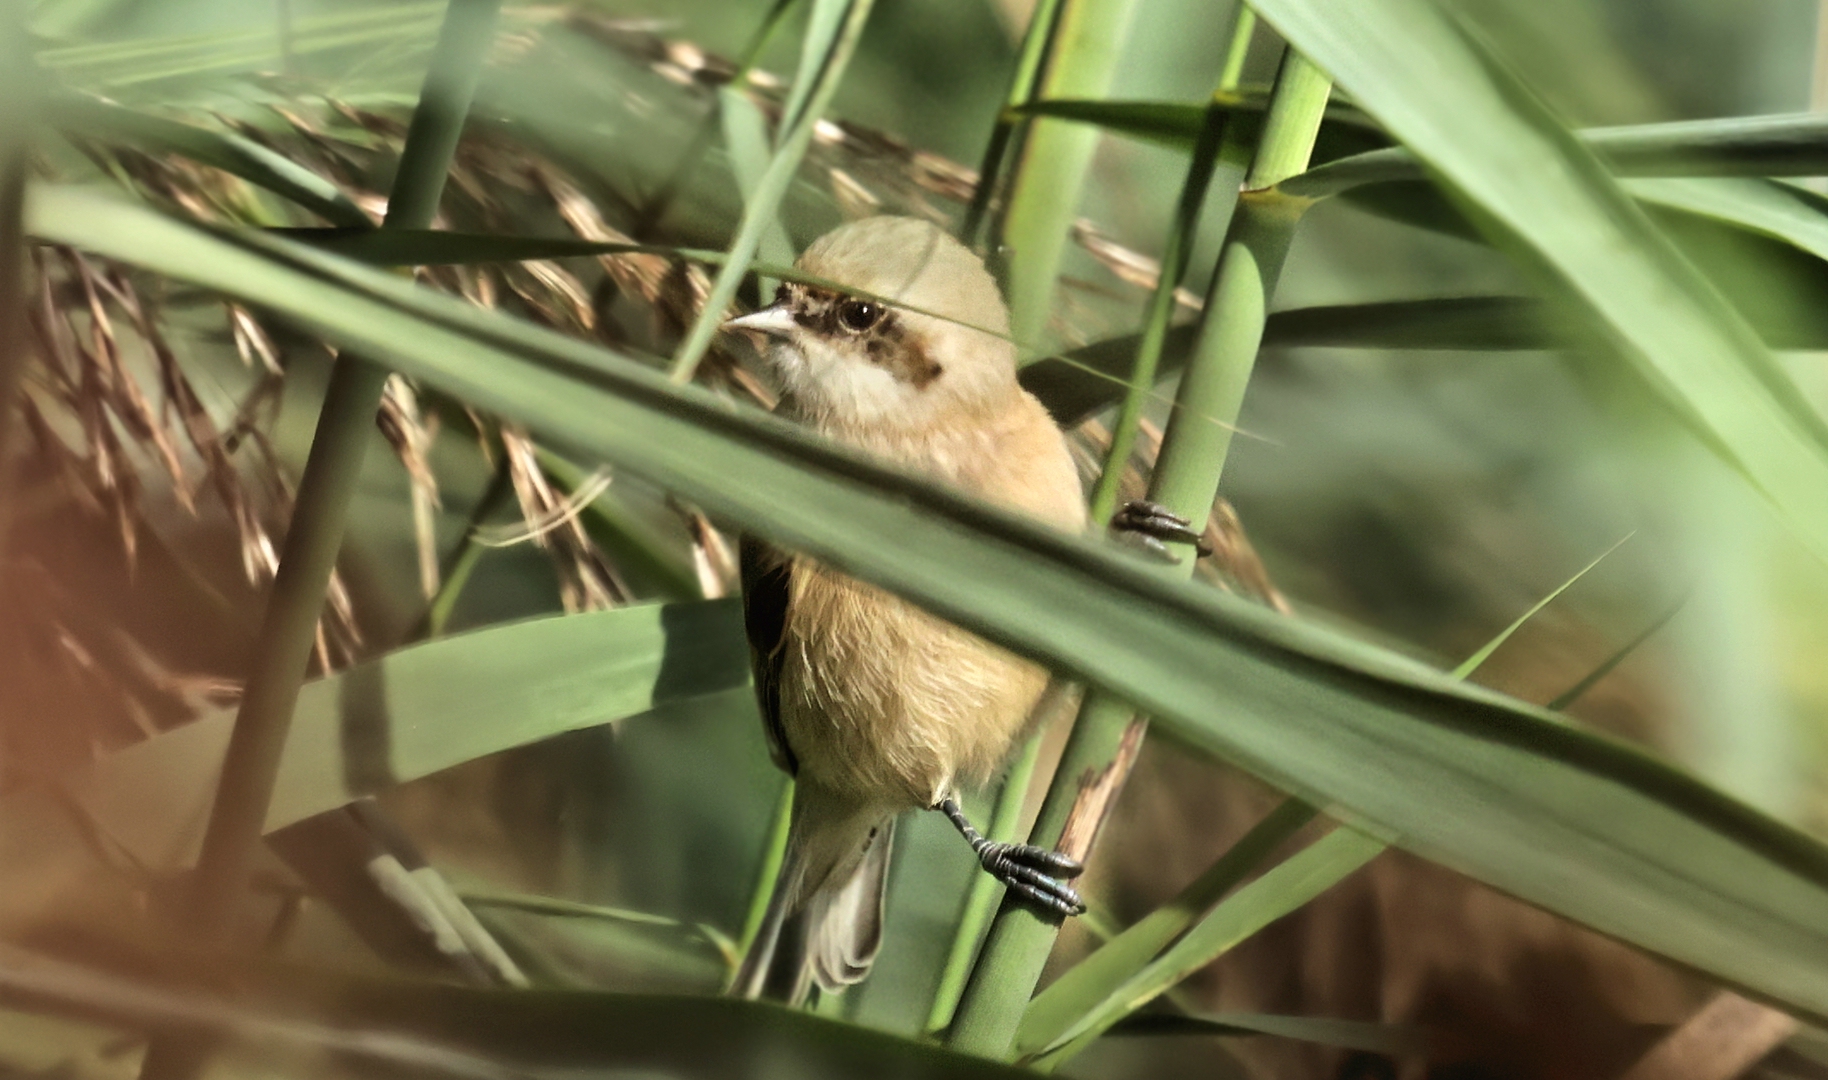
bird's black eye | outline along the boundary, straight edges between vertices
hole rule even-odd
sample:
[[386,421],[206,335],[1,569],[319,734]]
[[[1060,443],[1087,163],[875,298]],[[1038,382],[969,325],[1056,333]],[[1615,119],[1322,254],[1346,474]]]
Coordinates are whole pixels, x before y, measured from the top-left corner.
[[871,301],[853,299],[842,302],[838,309],[838,317],[844,327],[854,332],[867,331],[879,321],[883,313],[882,306]]
[[786,306],[791,301],[791,293],[786,284],[783,283],[777,286],[773,299],[773,305],[778,306]]

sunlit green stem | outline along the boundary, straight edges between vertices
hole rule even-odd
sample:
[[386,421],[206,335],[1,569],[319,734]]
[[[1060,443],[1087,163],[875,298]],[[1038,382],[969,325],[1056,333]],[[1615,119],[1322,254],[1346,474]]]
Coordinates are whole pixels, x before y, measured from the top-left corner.
[[[794,782],[789,778],[784,783],[773,814],[764,847],[738,943],[737,958],[745,956],[753,945],[764,921],[784,857],[790,829],[794,790]],[[738,966],[733,965],[730,973],[733,978]]]
[[[1007,294],[1011,311],[1011,335],[1019,343],[1043,341],[1055,284],[1079,205],[1084,179],[1100,134],[1094,127],[1055,120],[1031,121],[1015,158],[1002,214],[995,230],[1000,259],[1007,255]],[[1038,88],[1040,98],[1098,98],[1107,95],[1138,0],[1065,0],[1053,30]]]
[[[1261,190],[1306,166],[1330,86],[1317,70],[1293,52],[1286,57],[1272,93],[1270,112],[1208,296],[1200,333],[1180,387],[1149,495],[1175,513],[1203,522],[1210,512],[1231,435],[1263,330],[1266,307],[1303,202]],[[1142,737],[1145,723],[1126,703],[1102,692],[1089,691],[1029,842],[1058,848],[1066,835],[1068,853],[1083,857],[1114,800]],[[951,1046],[994,1058],[1008,1058],[1016,1028],[1056,937],[1060,924],[1029,906],[1005,898],[952,1024]],[[1169,572],[1191,574],[1191,553],[1182,547],[1183,561]]]
[[[939,1032],[950,1023],[960,1000],[978,947],[1003,889],[989,874],[974,874],[926,1025],[927,1032]],[[1027,740],[1011,764],[1000,790],[985,834],[992,840],[1007,842],[1017,839],[1024,805],[1039,759],[1042,736],[1038,732]]]
[[[308,459],[225,760],[198,867],[193,912],[199,932],[221,940],[235,925],[229,915],[242,895],[261,835],[286,736],[315,635],[315,629],[387,375],[386,371],[347,354],[336,362]],[[423,229],[431,223],[494,28],[500,0],[454,0],[449,6],[392,189],[385,227]]]
[[868,17],[873,0],[851,0],[829,50],[814,68],[802,70],[800,79],[812,79],[796,117],[784,118],[774,155],[744,207],[743,215],[729,252],[698,315],[678,349],[670,373],[674,382],[685,383],[692,379],[745,275],[793,180],[811,140],[818,118],[823,114],[842,79]]
[[1026,29],[1002,109],[997,116],[980,165],[978,183],[960,228],[960,239],[968,245],[973,243],[984,221],[1005,158],[1012,143],[1018,121],[1012,110],[1032,102],[1055,30],[1063,0],[1038,0]]
[[[1175,293],[1187,269],[1204,202],[1225,145],[1225,96],[1235,87],[1237,74],[1231,62],[1243,63],[1239,40],[1247,45],[1255,17],[1243,6],[1234,32],[1226,68],[1209,103],[1169,231],[1164,242],[1160,274],[1149,304],[1128,391],[1111,430],[1111,445],[1091,500],[1090,515],[1095,526],[1104,527],[1115,512],[1124,473],[1135,447],[1142,410],[1153,395],[1160,360],[1175,307]],[[1233,183],[1242,178],[1243,168],[1224,170]]]

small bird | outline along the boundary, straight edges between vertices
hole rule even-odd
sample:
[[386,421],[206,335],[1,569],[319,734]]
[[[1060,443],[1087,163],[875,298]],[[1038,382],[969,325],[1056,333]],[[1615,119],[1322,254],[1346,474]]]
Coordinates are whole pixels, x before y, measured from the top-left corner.
[[[787,848],[765,921],[734,982],[734,993],[798,1001],[815,983],[829,993],[863,979],[879,949],[890,846],[896,817],[906,809],[936,809],[951,818],[986,869],[1018,894],[1062,916],[1084,911],[1068,880],[1082,870],[1077,861],[1042,848],[988,841],[967,821],[956,800],[960,787],[985,783],[1024,734],[1050,679],[1044,670],[887,592],[747,536],[740,549],[746,623],[761,709],[773,761],[796,779]],[[824,436],[1073,533],[1086,529],[1085,498],[1065,438],[1041,403],[1019,386],[1006,305],[978,256],[930,222],[904,217],[873,217],[841,226],[812,243],[795,264],[804,274],[842,285],[847,292],[784,282],[769,306],[724,325],[767,335],[767,357],[781,384],[780,412]],[[1145,503],[1124,518],[1146,534],[1187,541],[1187,523]]]

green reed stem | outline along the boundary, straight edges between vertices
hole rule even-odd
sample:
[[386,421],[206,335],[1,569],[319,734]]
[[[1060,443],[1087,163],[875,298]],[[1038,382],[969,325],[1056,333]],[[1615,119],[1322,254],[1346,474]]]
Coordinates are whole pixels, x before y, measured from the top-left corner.
[[[793,778],[786,778],[773,813],[763,849],[763,857],[757,871],[736,952],[738,960],[747,955],[762,927],[783,861],[790,831],[794,786]],[[733,965],[729,974],[732,979],[740,966]]]
[[[677,352],[669,375],[677,384],[691,381],[754,258],[767,228],[773,222],[809,145],[819,117],[825,112],[850,62],[874,0],[849,0],[828,45],[812,64],[802,64],[793,99],[804,103],[791,118],[784,115],[774,154],[756,186],[753,199],[747,199],[737,233],[704,304]],[[804,80],[810,80],[803,96],[796,88]]]
[[1024,34],[1002,109],[996,118],[979,170],[977,186],[962,221],[959,233],[961,241],[968,245],[973,244],[985,220],[997,179],[1012,142],[1019,120],[1013,111],[1033,101],[1057,26],[1063,0],[1038,0]]
[[[988,874],[974,874],[927,1022],[925,1030],[931,1033],[941,1031],[950,1024],[961,998],[979,946],[1003,889],[1002,884]],[[986,835],[994,841],[1009,842],[1018,838],[1023,807],[1039,761],[1042,734],[1038,731],[1024,743],[1009,767],[992,812]]]
[[[1270,111],[1219,261],[1187,373],[1183,378],[1150,489],[1151,499],[1192,520],[1203,521],[1209,515],[1240,404],[1263,332],[1267,303],[1304,202],[1264,189],[1305,167],[1330,89],[1326,79],[1300,56],[1287,54],[1272,92]],[[1084,858],[1133,761],[1147,724],[1128,704],[1108,694],[1089,691],[1029,841]],[[1008,1059],[1017,1027],[1057,936],[1060,922],[1006,896],[953,1021],[950,1046],[997,1059]],[[1192,573],[1191,549],[1181,547],[1182,562],[1168,571],[1184,577]]]
[[438,590],[429,602],[419,624],[409,636],[408,641],[435,638],[443,634],[456,605],[487,548],[480,541],[480,528],[492,517],[507,505],[514,492],[511,471],[505,456],[500,459],[488,486],[472,511],[457,548],[445,561]]
[[[1060,267],[1079,206],[1085,176],[1101,133],[1091,126],[1046,119],[1031,121],[1017,151],[1002,213],[995,229],[999,261],[1007,255],[1006,289],[1011,312],[1011,336],[1018,342],[1043,342]],[[1107,95],[1138,0],[1065,0],[1052,31],[1038,87],[1039,98],[1095,99]]]
[[[1153,395],[1160,361],[1175,308],[1175,293],[1186,272],[1205,199],[1219,165],[1226,128],[1225,98],[1234,89],[1243,54],[1238,42],[1248,44],[1255,17],[1248,7],[1241,7],[1225,67],[1210,99],[1163,249],[1160,274],[1145,314],[1143,329],[1126,396],[1111,430],[1111,443],[1102,473],[1091,497],[1090,518],[1100,529],[1108,524],[1115,510],[1124,473],[1134,451],[1143,409]],[[1235,165],[1235,180],[1243,177],[1242,163]]]
[[[719,132],[723,96],[721,92],[712,110],[699,125],[692,139],[667,176],[635,214],[635,233],[637,238],[643,238],[652,232],[689,176],[698,166]],[[737,59],[735,72],[724,91],[738,93],[759,60],[761,54],[799,0],[776,0]]]
[[[197,870],[193,911],[197,931],[216,941],[226,937],[234,923],[229,916],[243,894],[262,832],[293,710],[314,640],[316,627],[387,375],[386,371],[357,357],[346,355],[336,361],[307,462],[225,761]],[[390,194],[385,228],[424,229],[432,220],[494,29],[500,0],[451,0]]]

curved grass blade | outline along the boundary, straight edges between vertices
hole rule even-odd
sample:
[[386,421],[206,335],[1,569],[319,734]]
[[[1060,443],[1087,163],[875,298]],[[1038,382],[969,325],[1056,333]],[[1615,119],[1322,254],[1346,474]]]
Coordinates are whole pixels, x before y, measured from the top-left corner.
[[1546,704],[1545,708],[1558,712],[1567,708],[1620,665],[1642,645],[1663,628],[1686,604],[1690,594],[1685,591],[1635,636],[1610,655],[1585,676]]
[[941,616],[1133,701],[1187,743],[1228,760],[1360,827],[1526,900],[1815,1017],[1827,1018],[1828,848],[1629,746],[1572,727],[1537,709],[1320,627],[1289,620],[1213,590],[1182,584],[1088,540],[1064,536],[836,448],[782,421],[686,386],[607,352],[270,236],[221,236],[141,208],[68,190],[35,188],[27,207],[32,233],[233,295],[349,347],[383,357],[414,376],[593,458],[614,462],[726,519],[909,598]]
[[1284,801],[1174,898],[1116,936],[1063,974],[1031,1001],[1017,1030],[1014,1046],[1017,1056],[1027,1057],[1058,1043],[1080,1018],[1090,1015],[1099,1004],[1125,987],[1170,944],[1281,845],[1313,820],[1317,811],[1307,803],[1291,798]]
[[1467,678],[1533,617],[1580,580],[1631,538],[1632,534],[1627,534],[1561,585],[1549,593],[1453,670],[1452,675],[1456,678]]

